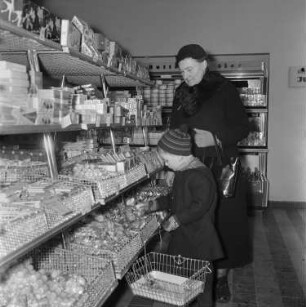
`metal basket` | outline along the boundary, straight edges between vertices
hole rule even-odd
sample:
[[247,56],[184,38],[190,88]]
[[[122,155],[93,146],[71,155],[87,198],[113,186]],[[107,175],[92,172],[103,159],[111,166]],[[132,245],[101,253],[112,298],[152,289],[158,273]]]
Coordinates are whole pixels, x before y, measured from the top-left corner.
[[69,248],[73,251],[81,252],[90,255],[94,255],[101,258],[105,259],[109,259],[113,261],[115,272],[116,278],[121,279],[125,274],[137,255],[141,251],[142,245],[139,233],[136,233],[129,241],[125,242],[119,247],[114,250],[98,250],[100,251],[95,250],[89,246],[79,244],[69,243]]
[[102,180],[95,180],[85,179],[69,176],[64,175],[60,175],[59,174],[58,179],[63,181],[67,181],[71,182],[88,186],[91,186],[95,201],[98,202],[104,203],[105,198],[109,197],[117,193],[118,193],[119,189],[118,178],[117,176],[109,178]]
[[39,164],[33,164],[29,166],[0,166],[0,183],[26,182],[34,182],[39,180],[40,179],[50,177],[47,163],[40,162]]
[[36,210],[36,211],[18,218],[12,219],[11,218],[5,223],[1,224],[0,241],[0,258],[5,256],[14,251],[20,248],[26,244],[34,240],[48,231],[47,221],[46,216],[43,210]]
[[206,278],[206,274],[211,272],[208,261],[192,259],[179,256],[168,255],[159,253],[151,252],[138,259],[131,267],[125,277],[134,295],[136,295],[178,306],[185,306],[193,300],[198,295],[204,291]]
[[152,236],[159,227],[160,225],[155,214],[153,214],[149,216],[146,222],[139,232],[141,240],[141,241],[143,244],[144,245]]
[[86,307],[99,306],[103,303],[118,284],[114,272],[113,266],[111,261],[107,259],[103,259],[86,255],[83,253],[77,253],[67,250],[56,248],[52,250],[46,248],[34,250],[31,254],[35,269],[44,269],[48,271],[58,270],[65,274],[74,274],[79,275],[86,279],[87,285],[86,291],[73,307]]
[[79,212],[83,214],[89,212],[94,205],[94,200],[93,193],[91,188],[87,186],[78,186],[76,189],[72,190],[68,197],[63,201],[63,204],[69,208],[75,211]]
[[147,173],[145,167],[143,163],[140,163],[132,168],[126,173],[121,175],[119,179],[119,183],[120,189],[123,189],[128,186],[147,176]]

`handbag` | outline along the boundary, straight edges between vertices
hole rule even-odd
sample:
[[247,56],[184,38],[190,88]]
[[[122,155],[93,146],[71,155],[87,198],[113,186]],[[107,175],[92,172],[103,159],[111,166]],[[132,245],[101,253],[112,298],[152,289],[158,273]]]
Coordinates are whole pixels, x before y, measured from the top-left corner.
[[215,143],[215,147],[217,158],[217,162],[220,167],[218,167],[219,171],[216,174],[216,179],[218,188],[220,195],[224,198],[231,198],[235,196],[236,187],[241,167],[240,161],[239,157],[231,157],[225,161],[225,159],[221,142],[217,139],[215,135],[213,135]]

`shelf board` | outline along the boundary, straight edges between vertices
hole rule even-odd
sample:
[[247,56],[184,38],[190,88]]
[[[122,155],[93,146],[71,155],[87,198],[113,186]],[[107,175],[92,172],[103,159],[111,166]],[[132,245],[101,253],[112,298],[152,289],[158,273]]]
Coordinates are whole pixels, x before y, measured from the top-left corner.
[[[13,52],[12,61],[19,63],[25,62],[27,50],[36,50],[43,72],[56,79],[61,80],[63,75],[67,76],[68,80],[72,83],[78,85],[91,83],[97,86],[101,86],[101,75],[105,76],[107,82],[110,87],[124,87],[153,86],[152,80],[141,78],[133,74],[123,72],[111,67],[107,67],[102,61],[96,60],[82,53],[71,49],[64,52],[62,46],[58,43],[46,39],[44,40],[40,39],[38,35],[32,33],[16,26],[4,20],[0,20],[0,52],[4,53],[3,60],[10,60],[11,56],[8,54]],[[18,56],[22,57],[22,61],[18,59]]]
[[268,153],[269,150],[266,148],[254,147],[250,148],[252,147],[238,147],[239,152],[246,153]]
[[[65,131],[76,131],[84,129],[82,125],[71,125],[66,128],[63,128],[59,125],[5,125],[1,126],[0,124],[0,135],[7,135],[22,134],[43,133],[47,133]],[[89,127],[90,129],[90,125],[86,125]],[[95,127],[94,125],[91,126]]]
[[268,113],[268,109],[267,108],[259,107],[258,108],[252,107],[245,107],[246,114],[247,113]]
[[1,42],[0,47],[0,51],[21,51],[34,50],[38,51],[43,50],[62,50],[61,45],[57,43],[50,40],[44,40],[40,39],[38,35],[18,27],[11,23],[0,19],[0,36]]
[[[126,125],[122,126],[118,124],[112,124],[108,126],[106,125],[97,126],[93,124],[74,124],[67,127],[63,129],[60,125],[54,124],[49,125],[0,125],[0,135],[4,135],[25,134],[50,133],[55,132],[59,132],[76,131],[92,129],[114,129],[112,130],[127,128],[138,128],[143,126],[130,125]],[[161,127],[159,126],[155,126],[151,125],[145,127]]]
[[32,241],[26,244],[19,248],[15,251],[1,258],[0,259],[0,268],[2,268],[10,264],[15,260],[29,252],[31,250],[39,246],[51,238],[55,236],[61,232],[65,229],[71,226],[81,219],[83,215],[79,214],[72,218],[68,221],[55,227],[39,237]]

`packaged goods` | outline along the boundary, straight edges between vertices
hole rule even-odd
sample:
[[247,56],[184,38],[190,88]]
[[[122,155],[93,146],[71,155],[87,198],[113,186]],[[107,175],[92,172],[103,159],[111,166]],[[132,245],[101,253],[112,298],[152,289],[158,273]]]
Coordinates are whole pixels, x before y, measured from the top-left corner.
[[14,24],[19,27],[22,27],[22,15],[24,0],[0,0],[0,19],[8,21]]
[[81,41],[81,52],[91,57],[93,57],[98,58],[98,51],[95,46],[95,37],[94,32],[88,24],[77,16],[74,16],[72,20],[72,24],[79,30],[82,36]]
[[60,123],[63,118],[68,115],[71,109],[71,92],[69,91],[54,89],[38,89],[38,98],[37,115],[36,124],[47,124]]
[[61,22],[60,18],[59,18],[50,12],[44,7],[40,6],[33,2],[28,0],[24,0],[22,12],[22,27],[26,30],[32,32],[40,37],[40,39],[48,39],[56,42],[60,42],[60,38]]
[[107,39],[105,35],[101,33],[94,33],[95,43],[95,47],[96,45],[97,50],[102,51],[106,50],[107,48]]
[[11,80],[17,79],[28,80],[28,74],[25,72],[16,71],[9,69],[0,69],[0,84],[2,79],[13,79]]
[[67,47],[73,49],[77,51],[80,51],[81,39],[81,32],[74,26],[70,20],[64,19],[63,19],[61,23],[61,42],[60,42],[62,46]]
[[0,70],[11,70],[15,71],[26,72],[26,66],[24,65],[19,64],[3,60],[1,60],[0,63]]

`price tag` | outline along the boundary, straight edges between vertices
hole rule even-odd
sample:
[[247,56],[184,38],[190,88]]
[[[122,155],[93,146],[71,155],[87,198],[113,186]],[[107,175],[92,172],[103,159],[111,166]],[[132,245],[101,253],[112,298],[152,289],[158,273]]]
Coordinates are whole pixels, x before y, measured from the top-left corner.
[[99,59],[98,54],[94,54],[93,59],[92,57],[93,62],[97,63]]
[[61,127],[64,128],[65,128],[71,125],[72,123],[70,114],[66,115],[63,119],[62,117],[61,123]]
[[64,53],[70,53],[69,47],[65,46],[63,46],[62,49]]

